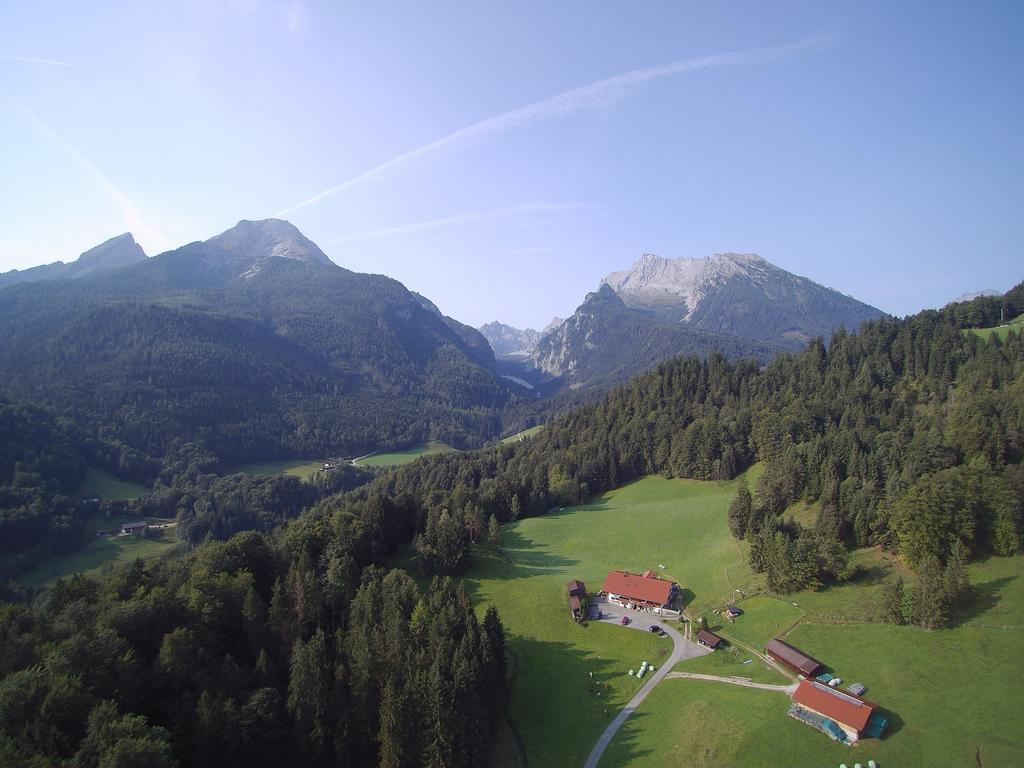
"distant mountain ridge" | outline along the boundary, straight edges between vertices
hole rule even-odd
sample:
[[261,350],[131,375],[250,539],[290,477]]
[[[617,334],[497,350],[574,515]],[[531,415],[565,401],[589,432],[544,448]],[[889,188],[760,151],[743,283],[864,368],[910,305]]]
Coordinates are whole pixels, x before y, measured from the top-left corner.
[[683,354],[703,356],[716,351],[730,358],[754,357],[765,363],[778,349],[769,345],[733,336],[694,328],[655,317],[627,307],[622,298],[604,282],[598,290],[588,295],[573,315],[540,341],[529,360],[534,367],[550,376],[562,378],[576,385],[603,386],[619,382],[668,358]]
[[20,270],[13,270],[0,274],[0,288],[18,283],[57,279],[76,279],[92,273],[124,266],[145,260],[147,256],[142,248],[136,242],[131,233],[125,233],[112,238],[80,255],[77,260],[67,263],[61,261]]
[[509,359],[525,359],[531,355],[542,338],[564,322],[563,318],[555,317],[543,330],[539,332],[531,328],[521,329],[496,321],[485,324],[478,329],[488,341],[498,358]]
[[753,254],[720,253],[704,259],[684,258],[668,259],[646,253],[627,270],[612,272],[602,280],[620,296],[627,307],[647,312],[660,319],[687,324],[700,329],[724,333],[798,350],[809,340],[818,336],[827,337],[841,325],[853,330],[865,321],[885,316],[880,310],[806,278],[794,275]]
[[0,390],[38,403],[143,456],[159,458],[171,440],[201,440],[223,461],[240,462],[264,457],[305,456],[409,445],[433,438],[461,447],[478,444],[501,433],[500,409],[512,394],[496,373],[490,347],[478,332],[441,315],[435,306],[389,277],[356,273],[337,265],[287,221],[268,220],[259,222],[242,221],[222,234],[120,268],[95,272],[79,279],[32,282],[0,289],[0,326],[9,331],[0,337]]

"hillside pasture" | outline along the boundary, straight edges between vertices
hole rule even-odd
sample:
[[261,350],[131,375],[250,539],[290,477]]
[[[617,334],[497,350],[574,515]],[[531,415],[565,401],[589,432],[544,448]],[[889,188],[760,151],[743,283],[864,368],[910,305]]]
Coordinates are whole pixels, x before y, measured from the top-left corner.
[[78,493],[79,497],[84,499],[97,498],[112,500],[128,500],[141,497],[150,493],[150,488],[140,484],[122,480],[105,471],[90,465],[86,470],[86,475]]
[[431,441],[405,451],[376,453],[357,459],[353,463],[360,466],[387,467],[405,464],[425,456],[455,451],[456,449],[440,441]]
[[[636,630],[596,622],[583,627],[570,621],[564,584],[571,578],[582,579],[590,592],[598,592],[609,569],[651,569],[679,580],[688,602],[720,606],[737,585],[747,586],[752,577],[741,546],[728,535],[727,508],[735,492],[735,484],[648,477],[596,498],[590,503],[503,526],[503,550],[476,547],[472,568],[464,580],[481,613],[490,602],[498,605],[517,665],[509,716],[525,747],[531,765],[581,765],[604,727],[642,684],[627,673],[645,660],[656,666],[670,651],[670,641]],[[611,686],[599,697],[588,689],[592,680]]]
[[[786,622],[787,607],[806,612],[785,635],[785,639],[826,664],[848,684],[857,681],[869,686],[866,697],[882,707],[891,724],[882,740],[867,740],[852,748],[834,743],[824,735],[787,717],[788,700],[780,694],[700,681],[668,680],[658,688],[624,727],[606,754],[601,766],[647,766],[762,765],[766,743],[770,743],[773,765],[848,765],[873,759],[883,765],[995,766],[1024,764],[1024,696],[1012,673],[1024,647],[1024,557],[986,559],[970,564],[971,601],[954,619],[954,628],[932,631],[865,620],[866,606],[878,596],[885,577],[900,566],[873,549],[856,552],[854,558],[882,572],[869,574],[863,582],[789,596],[791,601],[764,596],[740,602],[748,612],[722,632],[742,633],[751,645],[763,644]],[[677,670],[708,672],[698,665],[717,663],[728,669],[728,658],[716,652],[717,662],[701,660],[680,664]],[[744,617],[762,615],[739,630]]]
[[297,459],[246,464],[233,470],[233,472],[257,476],[293,476],[306,481],[314,473],[322,470],[323,464],[329,459]]
[[[133,522],[143,519],[130,516],[107,518],[97,515],[86,521],[81,534],[81,549],[72,553],[51,555],[42,560],[29,570],[18,576],[17,581],[27,587],[45,587],[57,579],[78,573],[97,575],[106,569],[128,563],[137,558],[145,559],[169,554],[177,548],[180,542],[174,526],[150,532],[147,537],[127,536],[96,536],[96,532],[102,530],[117,530],[122,523]],[[159,518],[145,518],[150,525],[164,525],[175,521]]]

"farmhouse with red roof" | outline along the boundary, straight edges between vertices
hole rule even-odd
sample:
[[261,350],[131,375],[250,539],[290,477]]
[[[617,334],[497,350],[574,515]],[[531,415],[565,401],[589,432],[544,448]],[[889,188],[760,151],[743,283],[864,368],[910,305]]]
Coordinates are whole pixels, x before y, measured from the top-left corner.
[[642,574],[633,574],[627,571],[609,571],[601,591],[606,592],[608,601],[624,607],[661,613],[663,609],[667,609],[678,588],[675,583],[658,577],[649,569]]

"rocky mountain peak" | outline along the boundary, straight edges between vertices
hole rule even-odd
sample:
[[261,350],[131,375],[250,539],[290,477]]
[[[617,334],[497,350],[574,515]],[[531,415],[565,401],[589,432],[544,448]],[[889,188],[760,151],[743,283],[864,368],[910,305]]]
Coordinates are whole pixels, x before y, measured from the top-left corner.
[[329,265],[333,263],[318,246],[307,238],[293,225],[289,222],[277,219],[267,219],[258,221],[243,220],[230,229],[206,242],[233,254],[244,257],[253,267],[257,267],[268,258],[277,257],[313,264]]
[[137,243],[131,233],[124,233],[108,240],[80,255],[77,261],[69,265],[73,270],[72,277],[79,277],[90,272],[122,266],[146,259],[147,255]]

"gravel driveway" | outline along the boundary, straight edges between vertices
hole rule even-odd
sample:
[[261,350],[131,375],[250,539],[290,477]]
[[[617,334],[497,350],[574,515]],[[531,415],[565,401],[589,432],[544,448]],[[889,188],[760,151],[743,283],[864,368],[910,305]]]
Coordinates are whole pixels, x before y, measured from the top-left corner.
[[605,602],[598,602],[594,604],[602,610],[604,616],[598,621],[618,625],[623,615],[630,617],[630,624],[619,627],[623,630],[630,629],[647,632],[652,624],[658,624],[673,641],[675,647],[667,659],[663,661],[651,677],[618,714],[606,728],[595,744],[585,763],[583,768],[595,768],[607,747],[621,726],[639,706],[655,686],[681,661],[710,653],[710,649],[685,639],[680,632],[654,614],[624,608]]

